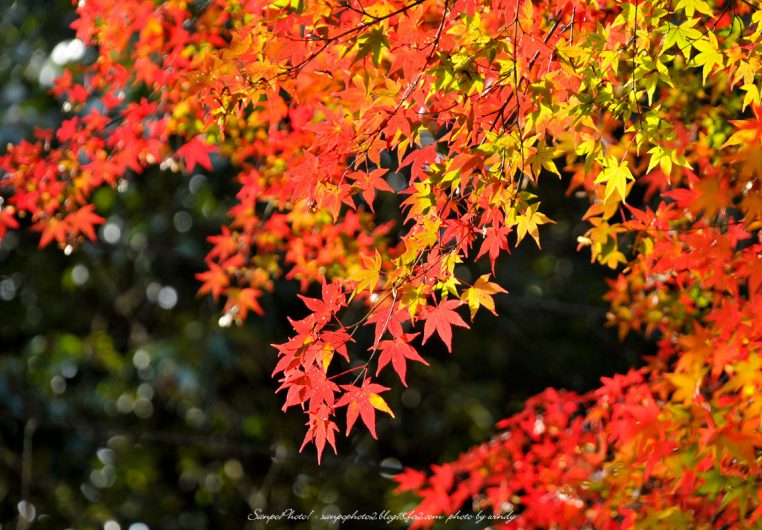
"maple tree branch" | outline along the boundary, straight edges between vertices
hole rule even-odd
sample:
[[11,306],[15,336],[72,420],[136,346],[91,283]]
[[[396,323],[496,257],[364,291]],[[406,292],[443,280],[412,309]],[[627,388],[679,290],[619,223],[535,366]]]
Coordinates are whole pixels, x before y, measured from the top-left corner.
[[573,7],[572,12],[571,21],[569,25],[570,27],[570,43],[569,41],[570,46],[573,45],[574,35],[575,17],[576,11],[576,7],[577,6]]
[[407,99],[412,95],[430,64],[439,46],[442,32],[449,14],[449,0],[445,0],[445,5],[440,23],[436,32],[434,40],[431,44],[431,49],[422,68],[418,73],[415,80],[407,86],[402,97],[396,106],[373,132],[368,134],[361,140],[357,143],[366,144],[365,149],[357,159],[362,159],[366,161],[371,147],[380,134],[389,122],[399,111]]
[[521,130],[520,117],[521,119],[521,99],[519,95],[518,52],[519,0],[516,0],[516,14],[514,22],[513,45],[513,66],[514,94],[516,94],[516,99],[515,115],[516,113],[515,124],[518,129],[520,146],[520,153],[522,164],[522,175],[523,175],[526,162],[524,147],[524,139]]
[[[509,118],[503,119],[505,111],[515,96],[518,97],[516,93],[518,89],[514,82],[514,90],[506,99],[499,109],[495,111],[496,115],[490,126],[490,131],[494,130],[498,122],[502,120],[503,126],[507,123],[513,120],[513,111]],[[557,29],[561,21],[561,14],[559,11],[554,18],[554,23],[543,40],[543,44],[547,44],[550,40]],[[530,72],[539,57],[540,53],[538,49],[535,53],[529,63],[528,69]],[[516,75],[517,69],[516,57],[514,54],[514,62],[512,75]],[[513,42],[513,52],[515,55],[517,42]],[[514,41],[517,39],[514,31]]]
[[332,44],[351,34],[365,31],[383,21],[403,13],[429,0],[416,0],[394,11],[381,16],[373,17],[371,22],[362,22],[357,26],[346,30],[324,40],[322,46],[298,64],[289,68],[284,72],[278,74],[267,80],[268,82],[276,78],[284,75],[288,76],[297,73],[321,54]]
[[[406,276],[398,279],[390,286],[379,291],[383,293],[373,305],[363,316],[360,320],[348,325],[344,325],[338,321],[339,326],[344,330],[352,330],[347,339],[342,342],[341,345],[347,344],[357,331],[381,306],[391,295],[393,298],[392,309],[397,301],[397,289],[406,283],[417,280],[424,276],[444,259],[449,254],[457,250],[460,245],[465,239],[466,236],[463,236],[453,244],[448,246],[448,250],[444,252],[431,264],[413,276]],[[425,251],[423,251],[417,255],[411,267],[414,268],[419,261],[423,258]],[[384,333],[393,313],[390,308],[390,315],[384,329]],[[383,331],[378,337],[383,336]],[[373,347],[378,347],[376,343]]]
[[361,2],[358,0],[359,9],[351,5],[351,2],[347,2],[346,7],[351,11],[368,17],[374,20],[378,18],[378,17],[367,12]]
[[353,372],[361,369],[365,369],[367,365],[367,363],[366,363],[359,365],[329,377],[328,378],[329,380],[333,380],[342,376]]

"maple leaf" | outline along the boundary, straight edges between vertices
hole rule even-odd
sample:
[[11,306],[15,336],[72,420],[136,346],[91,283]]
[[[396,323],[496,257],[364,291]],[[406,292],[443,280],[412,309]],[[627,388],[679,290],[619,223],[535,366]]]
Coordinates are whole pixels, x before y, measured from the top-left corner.
[[690,18],[692,18],[696,10],[697,11],[710,17],[714,15],[713,11],[709,4],[703,0],[679,0],[675,6],[675,10],[684,10],[686,15]]
[[198,295],[202,295],[211,292],[215,301],[219,300],[219,296],[225,292],[230,283],[228,275],[220,266],[212,262],[208,262],[209,270],[195,275],[195,278],[204,284],[199,288]]
[[360,61],[368,55],[372,55],[374,63],[377,67],[380,63],[383,50],[389,46],[389,41],[383,30],[379,28],[369,32],[358,40],[359,48],[355,57],[355,61]]
[[340,285],[336,282],[328,283],[324,282],[322,288],[322,299],[318,299],[307,297],[302,295],[298,295],[304,302],[307,307],[314,313],[320,322],[325,322],[342,307],[346,304],[344,294]]
[[428,366],[430,364],[419,355],[417,351],[410,345],[410,341],[416,337],[419,333],[405,334],[393,340],[386,340],[382,341],[378,344],[378,348],[381,352],[378,363],[376,375],[390,362],[398,375],[404,386],[407,386],[406,379],[406,360],[416,361]]
[[689,19],[679,25],[671,24],[665,36],[662,46],[662,52],[666,51],[676,45],[678,50],[685,55],[686,60],[690,60],[690,54],[692,47],[692,43],[702,37],[702,32],[693,27],[699,21],[696,19]]
[[228,299],[225,311],[228,312],[234,307],[236,308],[236,317],[241,320],[244,320],[250,310],[261,316],[265,313],[258,301],[262,294],[260,290],[248,287],[243,289],[231,289],[227,291]]
[[718,48],[718,44],[716,38],[713,33],[709,32],[706,37],[693,41],[693,47],[700,52],[693,58],[693,63],[697,66],[703,66],[702,75],[704,85],[708,76],[716,65],[722,68],[724,61],[722,52]]
[[368,324],[375,324],[374,342],[378,343],[387,331],[395,338],[403,335],[403,329],[402,324],[411,318],[409,312],[392,306],[394,305],[390,302],[376,308],[367,320]]
[[177,155],[185,160],[187,170],[192,173],[197,165],[198,165],[211,172],[212,166],[209,154],[214,148],[202,140],[200,136],[197,136],[177,150]]
[[371,294],[374,292],[379,279],[382,259],[377,249],[373,257],[365,256],[360,256],[361,265],[350,273],[350,280],[357,282],[353,292],[352,297],[356,294],[361,292],[366,288]]
[[725,452],[742,460],[750,463],[755,461],[757,448],[762,446],[762,435],[756,432],[746,433],[735,431],[732,427],[728,426],[720,430],[714,442],[714,448],[716,452],[716,456],[718,460],[722,457],[722,453]]
[[424,472],[410,468],[406,468],[404,471],[394,476],[394,480],[398,483],[398,485],[395,491],[399,493],[407,491],[415,491],[420,489],[426,481],[427,476]]
[[445,222],[445,230],[442,239],[443,243],[452,241],[456,242],[461,250],[466,254],[469,250],[476,235],[475,227],[471,221],[471,214],[467,214],[464,217],[456,220],[448,219]]
[[421,176],[422,170],[426,164],[430,164],[436,157],[436,144],[432,143],[424,147],[412,150],[399,164],[399,169],[402,169],[412,163],[411,174],[413,179],[419,179]]
[[360,172],[358,176],[357,184],[362,188],[361,195],[372,211],[374,211],[373,205],[377,190],[380,191],[392,192],[394,191],[383,177],[389,170],[385,168],[378,168],[368,173]]
[[748,275],[748,281],[749,293],[756,296],[762,284],[762,260],[756,259],[758,260],[751,260],[743,264],[741,270],[744,274]]
[[756,105],[751,108],[755,117],[745,120],[730,120],[730,122],[739,129],[723,144],[722,148],[733,145],[747,145],[750,143],[756,143],[762,140],[762,106]]
[[82,233],[92,240],[96,240],[96,235],[94,229],[95,225],[103,223],[104,218],[94,213],[95,205],[90,204],[83,207],[66,217],[66,220],[73,234]]
[[756,85],[752,84],[746,84],[741,87],[746,93],[742,105],[742,110],[745,110],[747,106],[752,105],[752,107],[759,107],[762,103],[762,97],[759,89]]
[[9,229],[15,229],[19,227],[19,224],[15,218],[13,214],[13,209],[9,207],[4,208],[0,209],[0,240],[2,240],[6,234]]
[[64,220],[63,221],[56,218],[51,218],[46,221],[41,221],[33,226],[34,229],[43,231],[39,243],[40,248],[44,247],[54,240],[62,245],[66,242],[69,229],[68,223]]
[[516,216],[517,224],[517,241],[516,245],[518,245],[527,233],[532,237],[539,248],[541,248],[539,237],[539,233],[538,226],[544,224],[554,222],[542,213],[537,211],[540,203],[534,203],[528,207],[524,213]]
[[604,168],[595,180],[595,184],[602,183],[606,183],[604,202],[608,204],[612,197],[623,202],[625,202],[627,182],[634,179],[626,161],[621,163],[616,157],[611,156],[602,161]]
[[507,236],[510,232],[510,228],[505,226],[499,226],[498,228],[488,227],[484,229],[484,240],[476,257],[477,260],[484,255],[488,254],[493,272],[495,267],[495,263],[502,249],[508,251],[509,249]]
[[337,353],[349,363],[350,359],[347,349],[347,344],[354,341],[353,340],[350,334],[343,330],[333,331],[321,331],[320,337],[325,343],[326,350],[330,349],[331,353],[324,353],[323,360],[324,366],[327,370],[325,364],[327,356],[333,357],[333,352]]
[[539,175],[542,169],[544,169],[559,176],[560,178],[560,174],[553,160],[558,155],[558,151],[554,148],[548,146],[546,142],[540,141],[536,147],[536,151],[533,157],[532,156],[531,168],[534,175]]
[[425,343],[435,330],[451,354],[452,351],[451,343],[452,339],[452,326],[456,326],[470,328],[467,324],[454,309],[460,306],[462,302],[458,300],[445,300],[432,308],[428,308],[423,318],[425,318],[424,333],[423,343]]
[[346,392],[335,404],[336,408],[347,406],[347,427],[346,434],[348,435],[357,419],[359,414],[374,439],[377,439],[375,424],[375,410],[379,410],[388,414],[394,419],[393,413],[385,401],[379,394],[390,389],[378,384],[372,383],[366,377],[361,386],[349,385],[342,385],[342,389]]
[[335,407],[335,393],[339,391],[339,387],[328,378],[322,367],[312,363],[304,370],[299,367],[284,371],[284,377],[280,380],[281,384],[276,393],[287,389],[287,395],[282,410],[287,410],[290,406],[300,405],[305,409],[305,403],[308,403],[307,410],[316,410],[323,404],[331,407]]
[[308,383],[307,397],[309,397],[309,410],[314,410],[323,403],[329,407],[335,406],[335,394],[339,389],[338,385],[329,379],[322,367],[313,364],[309,366],[306,372]]
[[507,291],[497,284],[489,281],[489,275],[485,274],[478,278],[472,287],[465,289],[461,296],[461,300],[469,305],[472,322],[479,307],[484,307],[494,314],[496,314],[495,309],[495,304],[492,295],[500,293],[507,293]]
[[410,207],[406,220],[407,221],[422,217],[429,213],[436,202],[436,196],[432,190],[431,185],[427,182],[420,183],[415,181],[411,187],[404,191],[411,196],[401,203],[404,207]]
[[57,139],[62,142],[66,142],[76,135],[78,131],[77,127],[79,123],[79,117],[75,117],[68,120],[65,120],[58,129],[56,133]]
[[689,404],[699,393],[702,379],[704,374],[700,373],[694,374],[672,374],[666,377],[675,388],[675,391],[672,397],[674,401],[682,402],[685,404]]
[[309,442],[314,441],[317,451],[318,464],[320,464],[326,441],[330,444],[334,451],[334,454],[337,454],[335,434],[338,430],[338,426],[330,419],[330,408],[324,405],[322,405],[313,412],[309,412],[309,419],[307,423],[308,429],[300,449],[300,453]]

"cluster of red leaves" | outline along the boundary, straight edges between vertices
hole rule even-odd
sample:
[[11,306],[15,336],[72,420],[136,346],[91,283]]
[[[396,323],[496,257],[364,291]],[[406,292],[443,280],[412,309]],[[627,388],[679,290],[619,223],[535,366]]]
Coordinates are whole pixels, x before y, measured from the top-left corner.
[[453,462],[433,466],[431,475],[410,468],[397,476],[398,492],[413,491],[421,500],[413,511],[418,516],[412,527],[427,527],[439,516],[458,512],[466,505],[477,512],[493,515],[501,528],[716,528],[743,528],[758,525],[762,516],[758,480],[760,468],[754,451],[761,443],[758,427],[747,425],[745,429],[732,419],[732,400],[726,396],[721,410],[698,397],[682,410],[669,405],[674,375],[661,377],[645,369],[602,379],[602,387],[584,396],[549,389],[527,401],[524,411],[498,424],[502,432],[487,443],[473,448]]
[[[592,202],[585,218],[592,228],[578,242],[590,247],[593,259],[614,269],[627,263],[609,292],[612,320],[623,334],[634,328],[661,334],[660,348],[645,370],[605,381],[601,389],[583,397],[549,391],[529,402],[524,412],[501,424],[503,434],[426,476],[408,471],[400,477],[403,488],[420,494],[424,511],[447,514],[471,498],[476,507],[521,514],[508,525],[577,527],[741,525],[759,519],[760,387],[760,311],[762,200],[761,117],[762,12],[746,0],[641,0],[637,2],[561,0],[289,0],[167,0],[87,0],[78,6],[77,37],[97,50],[97,61],[63,74],[53,90],[72,113],[56,131],[40,131],[34,141],[12,146],[0,159],[3,201],[0,205],[0,235],[23,224],[41,232],[40,244],[77,245],[102,221],[89,201],[92,191],[157,165],[163,170],[213,171],[216,157],[224,157],[237,172],[238,193],[227,225],[212,239],[200,291],[225,300],[226,323],[262,312],[261,297],[281,277],[298,281],[302,290],[322,285],[320,297],[302,297],[310,314],[293,322],[293,336],[279,346],[276,372],[287,408],[298,407],[307,417],[304,444],[315,443],[319,459],[328,443],[334,450],[342,416],[348,434],[359,419],[375,438],[377,410],[393,415],[375,378],[391,368],[405,385],[409,361],[426,364],[418,346],[435,335],[452,351],[453,329],[469,327],[459,312],[467,304],[472,319],[480,307],[495,312],[495,260],[528,235],[539,245],[539,226],[550,222],[527,187],[563,168]],[[455,266],[487,258],[493,271],[468,284]]]

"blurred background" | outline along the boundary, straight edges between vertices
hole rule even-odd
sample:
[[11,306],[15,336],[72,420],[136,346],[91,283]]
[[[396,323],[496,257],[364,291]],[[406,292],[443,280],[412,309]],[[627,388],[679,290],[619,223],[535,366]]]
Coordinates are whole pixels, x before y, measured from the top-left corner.
[[[520,409],[525,398],[550,386],[581,391],[596,387],[600,377],[627,370],[653,346],[632,336],[622,343],[605,323],[605,270],[589,263],[589,254],[576,252],[576,238],[587,230],[579,220],[587,199],[565,196],[566,183],[547,177],[538,195],[556,224],[542,228],[543,252],[528,241],[499,263],[497,278],[510,294],[497,297],[499,318],[481,311],[471,330],[456,330],[453,356],[434,340],[422,352],[432,366],[412,365],[405,390],[392,374],[384,382],[394,390],[385,396],[398,418],[379,417],[377,442],[360,428],[348,439],[339,437],[339,456],[328,454],[318,467],[313,447],[297,452],[305,431],[301,412],[283,413],[271,374],[277,356],[269,344],[286,340],[290,330],[285,317],[305,315],[294,282],[281,282],[263,302],[266,317],[252,317],[241,327],[220,327],[220,310],[209,297],[198,297],[194,274],[203,271],[208,236],[218,231],[236,191],[224,166],[217,172],[184,176],[153,169],[114,189],[100,189],[94,199],[98,213],[107,219],[95,241],[68,255],[54,247],[38,250],[36,235],[11,232],[0,245],[0,522],[3,528],[142,530],[259,528],[246,517],[255,510],[276,515],[286,509],[315,514],[398,512],[411,508],[412,498],[392,495],[389,476],[405,466],[421,469],[453,457],[495,433],[494,423]],[[6,144],[29,136],[35,127],[56,127],[61,109],[47,90],[67,63],[87,60],[90,53],[68,28],[74,16],[69,0],[0,0],[0,153]],[[266,528],[329,528],[314,518],[306,522],[271,522]],[[458,273],[473,278],[487,271],[473,267]],[[378,528],[399,527],[380,522]]]

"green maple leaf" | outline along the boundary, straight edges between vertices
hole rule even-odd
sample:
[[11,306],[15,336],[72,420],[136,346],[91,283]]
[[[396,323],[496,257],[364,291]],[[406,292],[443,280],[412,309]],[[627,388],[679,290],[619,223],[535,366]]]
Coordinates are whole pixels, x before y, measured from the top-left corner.
[[678,50],[684,55],[687,60],[690,60],[690,55],[693,43],[702,38],[702,33],[693,27],[697,21],[696,19],[690,19],[679,25],[674,25],[670,24],[670,28],[666,33],[662,47],[662,53],[677,45]]
[[381,54],[384,48],[389,46],[389,42],[382,29],[378,29],[374,29],[358,39],[359,49],[355,58],[355,61],[359,61],[372,54],[374,64],[379,67],[381,59]]

